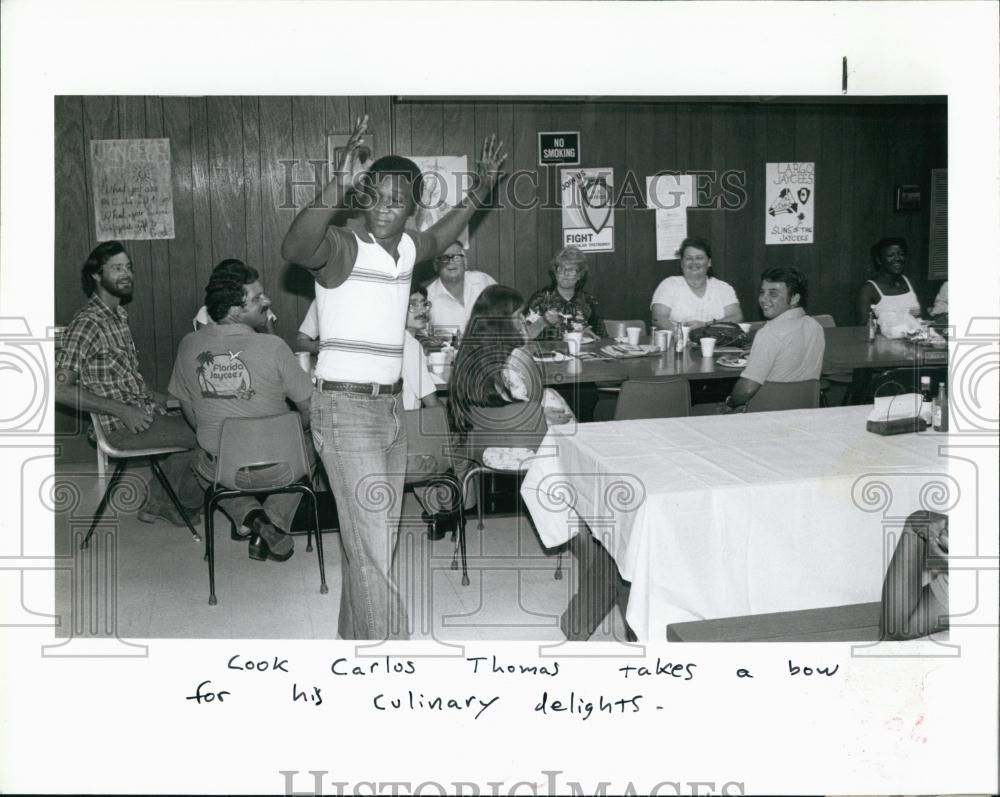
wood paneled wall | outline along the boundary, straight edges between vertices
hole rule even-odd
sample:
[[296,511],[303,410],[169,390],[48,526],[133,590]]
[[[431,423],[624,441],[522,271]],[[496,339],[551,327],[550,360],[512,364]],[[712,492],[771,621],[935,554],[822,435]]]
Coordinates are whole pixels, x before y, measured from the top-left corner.
[[[368,112],[384,153],[391,133],[396,153],[418,155],[467,154],[473,162],[482,138],[495,130],[508,145],[507,171],[528,173],[517,181],[517,200],[538,206],[527,210],[507,206],[479,214],[473,221],[470,264],[527,294],[548,282],[547,265],[561,238],[557,169],[537,166],[538,130],[580,130],[583,166],[612,167],[620,190],[630,169],[644,193],[645,177],[660,170],[745,172],[747,203],[736,210],[690,209],[688,232],[711,240],[716,275],[734,285],[747,317],[757,318],[756,291],[760,271],[772,265],[796,265],[810,278],[813,313],[832,313],[840,324],[853,324],[853,300],[869,269],[868,247],[883,234],[904,235],[910,243],[910,276],[923,299],[931,300],[937,285],[925,281],[930,169],[947,166],[947,113],[944,104],[792,104],[737,102],[395,101],[385,97],[57,97],[55,110],[56,322],[65,324],[82,302],[78,269],[95,242],[89,147],[90,139],[170,137],[176,238],[169,241],[126,242],[138,272],[130,317],[144,375],[156,387],[165,389],[179,339],[189,331],[213,263],[236,256],[258,268],[279,320],[280,333],[290,342],[313,294],[309,278],[280,259],[280,242],[296,211],[285,206],[288,175],[303,186],[293,189],[296,204],[309,201],[315,161],[326,160],[326,133],[349,133],[355,116]],[[653,288],[663,277],[680,272],[678,261],[656,262],[653,213],[627,200],[615,213],[616,251],[593,255],[588,289],[600,297],[606,317],[646,317]],[[812,245],[764,246],[764,164],[769,161],[815,161],[817,171],[815,241]],[[894,185],[917,184],[925,190],[920,212],[893,211]]]

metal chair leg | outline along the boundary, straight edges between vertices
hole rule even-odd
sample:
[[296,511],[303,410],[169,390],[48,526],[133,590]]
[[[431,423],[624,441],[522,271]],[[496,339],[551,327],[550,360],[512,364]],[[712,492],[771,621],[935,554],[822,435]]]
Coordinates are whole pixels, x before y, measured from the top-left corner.
[[194,542],[201,542],[201,538],[191,523],[186,511],[180,502],[172,486],[162,470],[159,464],[155,459],[151,459],[150,464],[153,471],[159,480],[190,531]]
[[206,556],[208,564],[210,587],[209,605],[217,605],[215,590],[214,563],[214,513],[216,505],[216,492],[211,486],[206,493],[204,508],[204,515]]
[[328,588],[325,575],[325,566],[322,542],[322,530],[320,524],[318,508],[318,498],[315,491],[309,490],[308,494],[312,499],[314,519],[314,525],[316,536],[316,548],[321,578],[320,594],[328,594]]
[[463,586],[468,586],[470,582],[468,574],[467,563],[467,553],[466,532],[464,502],[459,502],[458,534],[462,565],[462,580],[461,582]]
[[114,472],[107,486],[95,512],[93,520],[87,533],[81,543],[81,549],[87,549],[89,546],[89,542],[97,525],[102,517],[108,503],[109,497],[128,461],[129,460],[123,459],[118,461]]
[[554,575],[554,580],[562,580],[563,576],[562,561],[563,557],[563,553],[561,550],[558,554],[557,565]]

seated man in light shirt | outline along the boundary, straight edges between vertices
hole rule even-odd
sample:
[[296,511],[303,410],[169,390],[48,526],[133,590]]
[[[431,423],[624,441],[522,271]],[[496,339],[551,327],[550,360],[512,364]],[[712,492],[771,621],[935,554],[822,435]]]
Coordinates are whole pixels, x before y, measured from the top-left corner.
[[725,412],[743,409],[765,382],[796,382],[820,378],[825,348],[825,336],[820,324],[805,313],[804,307],[808,294],[807,281],[801,272],[791,266],[768,269],[762,274],[758,303],[767,321],[754,338],[747,365],[721,409]]
[[443,253],[434,259],[434,264],[438,277],[427,286],[427,297],[431,304],[430,322],[435,329],[441,327],[463,335],[475,301],[485,288],[497,283],[491,276],[481,271],[467,270],[466,255],[460,243],[456,242],[447,247]]
[[319,324],[316,303],[313,299],[308,308],[306,314],[299,328],[293,349],[297,352],[302,351],[318,354],[320,349],[319,336]]
[[408,308],[404,340],[402,374],[402,397],[404,410],[413,410],[422,407],[438,406],[440,402],[436,394],[436,383],[431,374],[427,357],[418,339],[426,332],[431,304],[427,299],[426,289],[420,288],[411,291]]

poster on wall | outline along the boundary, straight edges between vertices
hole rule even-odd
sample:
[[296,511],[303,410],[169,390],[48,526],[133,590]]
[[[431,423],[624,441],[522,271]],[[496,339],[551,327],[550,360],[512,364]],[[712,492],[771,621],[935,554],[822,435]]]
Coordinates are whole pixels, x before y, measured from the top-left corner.
[[657,252],[656,257],[657,261],[678,259],[677,251],[681,243],[687,236],[687,209],[695,204],[693,175],[663,174],[646,177],[647,196],[646,207],[655,210],[655,223]]
[[90,140],[96,235],[98,241],[129,240],[174,239],[174,232],[169,138],[153,139]]
[[790,244],[813,243],[815,192],[815,162],[779,162],[766,164],[765,183],[765,244]]
[[[468,170],[468,156],[411,156],[405,156],[415,162],[423,174],[423,189],[421,203],[415,214],[407,222],[407,228],[423,231],[436,223],[448,210],[457,205],[469,187],[471,176]],[[464,248],[469,249],[469,235],[467,225],[458,238]]]
[[614,184],[612,168],[575,168],[561,170],[560,184],[562,208],[562,246],[574,246],[584,251],[601,252],[614,252]]

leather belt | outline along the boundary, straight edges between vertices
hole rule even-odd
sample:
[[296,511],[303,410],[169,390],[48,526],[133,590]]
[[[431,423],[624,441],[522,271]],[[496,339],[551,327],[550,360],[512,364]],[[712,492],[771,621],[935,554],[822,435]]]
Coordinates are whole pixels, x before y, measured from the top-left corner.
[[395,395],[400,393],[402,389],[402,379],[390,385],[374,383],[360,383],[331,381],[318,379],[316,384],[323,392],[346,392],[367,395],[374,397],[381,395]]

